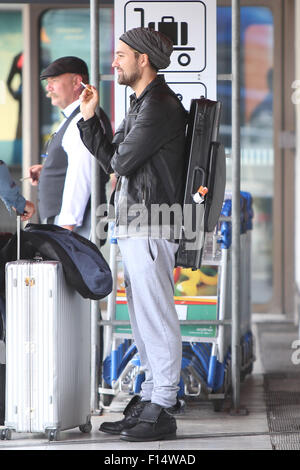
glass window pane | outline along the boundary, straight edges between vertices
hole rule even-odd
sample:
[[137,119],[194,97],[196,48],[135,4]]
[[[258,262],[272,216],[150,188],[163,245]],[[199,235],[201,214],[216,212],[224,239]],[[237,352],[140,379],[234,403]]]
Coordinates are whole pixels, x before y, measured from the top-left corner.
[[[21,176],[22,150],[22,46],[22,15],[21,11],[15,10],[0,10],[0,111],[0,159],[4,161],[9,165],[11,174],[16,182],[18,183]],[[8,212],[3,202],[0,199],[0,231],[7,232],[15,232],[15,217]]]
[[[41,44],[40,51],[41,70],[54,60],[63,56],[73,55],[82,58],[87,64],[90,71],[90,11],[87,7],[83,9],[57,9],[49,10],[42,15],[41,22]],[[111,66],[113,55],[113,12],[112,8],[100,8],[100,25],[99,29],[100,39],[100,74],[112,74],[112,70]],[[57,125],[61,118],[59,110],[51,105],[50,100],[45,97],[45,92],[43,92],[41,98],[41,110],[42,132],[43,141],[47,139]],[[100,96],[101,106],[113,121],[113,81],[100,81]]]
[[0,13],[0,102],[1,106],[0,121],[0,159],[4,160],[8,165],[20,165],[22,160],[22,143],[21,139],[22,123],[21,119],[22,91],[21,85],[22,75],[22,15],[20,11],[2,11]]
[[[274,29],[272,12],[267,7],[241,7],[241,108],[240,112],[241,126],[241,189],[249,192],[253,195],[254,209],[254,225],[252,233],[252,295],[254,303],[266,303],[271,300],[273,285],[273,254],[272,250],[274,175],[273,134],[273,53]],[[231,73],[231,7],[218,7],[218,74],[226,74]],[[221,127],[221,139],[230,155],[231,148],[231,82],[218,82],[218,97],[223,103]],[[230,188],[231,172],[231,160],[227,159],[228,170],[227,174],[228,182],[227,188]]]

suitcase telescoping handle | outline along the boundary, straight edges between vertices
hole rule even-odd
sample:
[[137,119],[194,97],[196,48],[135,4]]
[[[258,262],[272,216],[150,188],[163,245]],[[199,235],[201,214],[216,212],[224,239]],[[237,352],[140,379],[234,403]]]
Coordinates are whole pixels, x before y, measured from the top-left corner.
[[21,260],[20,259],[20,245],[21,227],[21,216],[19,215],[17,215],[17,261]]

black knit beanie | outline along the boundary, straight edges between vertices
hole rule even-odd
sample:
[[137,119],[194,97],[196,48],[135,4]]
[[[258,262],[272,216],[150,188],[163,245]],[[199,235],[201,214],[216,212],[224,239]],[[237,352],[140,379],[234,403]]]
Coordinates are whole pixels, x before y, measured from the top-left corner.
[[162,33],[152,29],[139,27],[140,28],[134,28],[126,32],[119,37],[125,43],[137,51],[148,55],[150,63],[158,70],[167,68],[170,63],[170,57],[173,50],[173,42],[169,37]]

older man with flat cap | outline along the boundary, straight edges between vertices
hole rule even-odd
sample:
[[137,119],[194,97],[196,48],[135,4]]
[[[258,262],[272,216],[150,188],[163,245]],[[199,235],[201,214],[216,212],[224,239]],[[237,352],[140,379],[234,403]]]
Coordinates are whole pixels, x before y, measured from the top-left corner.
[[[91,168],[92,156],[82,142],[77,126],[77,121],[81,118],[79,97],[83,89],[82,83],[87,83],[89,79],[87,64],[81,59],[74,56],[67,56],[55,59],[41,74],[40,79],[47,81],[46,89],[47,95],[51,100],[52,105],[57,107],[62,111],[63,119],[56,131],[48,143],[44,158],[44,163],[35,165],[30,168],[31,183],[38,186],[39,212],[42,223],[53,223],[67,229],[75,231],[89,239],[91,223],[90,205],[91,183]],[[109,119],[100,107],[100,117],[103,130],[109,140],[112,140],[112,131]],[[106,202],[105,186],[108,180],[107,174],[101,169],[100,174],[100,203]]]
[[147,441],[171,438],[176,435],[176,421],[173,414],[178,407],[177,395],[180,378],[182,345],[179,323],[174,303],[173,271],[178,244],[180,220],[164,217],[156,217],[154,209],[158,207],[171,208],[175,205],[182,205],[184,185],[184,157],[186,112],[176,95],[166,84],[163,75],[157,75],[158,70],[168,68],[173,47],[172,41],[162,33],[146,28],[136,28],[124,33],[120,38],[112,65],[118,73],[118,83],[131,87],[135,93],[130,98],[130,108],[123,122],[116,132],[112,144],[106,139],[95,112],[98,96],[95,88],[84,90],[81,96],[81,110],[83,117],[78,123],[83,141],[92,154],[98,159],[106,173],[115,172],[118,176],[115,196],[116,234],[123,261],[127,299],[132,330],[145,376],[140,396],[134,396],[124,411],[124,417],[120,422],[103,422],[99,430],[113,434],[120,434],[121,439],[132,441]]

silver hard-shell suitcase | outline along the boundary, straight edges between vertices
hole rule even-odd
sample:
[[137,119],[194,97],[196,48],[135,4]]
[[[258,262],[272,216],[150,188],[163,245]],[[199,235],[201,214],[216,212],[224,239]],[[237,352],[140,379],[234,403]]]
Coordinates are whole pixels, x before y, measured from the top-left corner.
[[7,263],[6,268],[6,396],[5,427],[0,434],[2,439],[11,438],[11,429],[20,432],[45,432],[50,440],[57,440],[59,430],[71,429],[78,426],[82,432],[91,432],[90,415],[90,359],[91,355],[90,316],[90,301],[85,299],[66,283],[61,263],[54,261],[21,261]]

